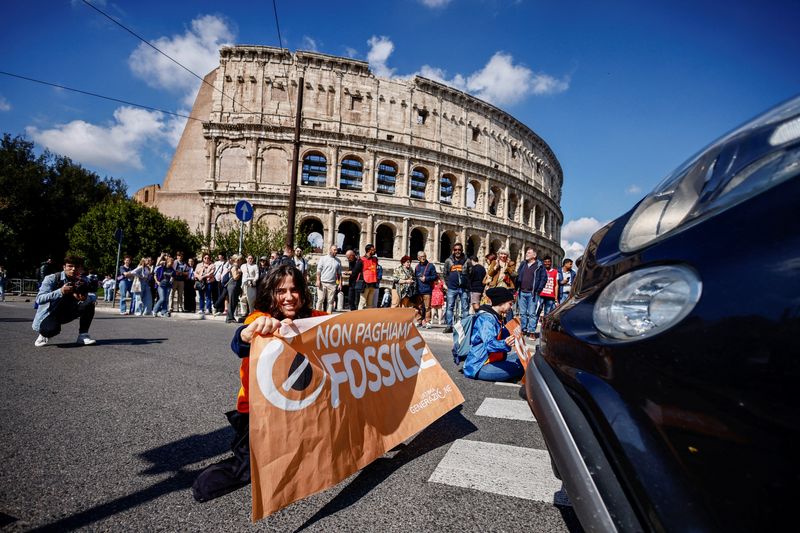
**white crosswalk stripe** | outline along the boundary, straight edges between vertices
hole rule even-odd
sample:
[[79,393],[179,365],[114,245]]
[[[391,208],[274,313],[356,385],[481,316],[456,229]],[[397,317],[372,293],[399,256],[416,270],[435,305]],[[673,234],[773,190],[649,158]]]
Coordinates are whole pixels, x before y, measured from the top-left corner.
[[494,382],[495,385],[513,387],[518,387],[522,386],[518,383],[504,382]]
[[522,400],[512,400],[493,398],[485,398],[475,413],[479,416],[492,417],[513,420],[518,420],[535,422],[535,419],[527,403]]
[[459,439],[454,442],[431,476],[428,481],[503,495],[561,505],[570,505],[569,501],[560,481],[552,473],[548,451],[499,444]]

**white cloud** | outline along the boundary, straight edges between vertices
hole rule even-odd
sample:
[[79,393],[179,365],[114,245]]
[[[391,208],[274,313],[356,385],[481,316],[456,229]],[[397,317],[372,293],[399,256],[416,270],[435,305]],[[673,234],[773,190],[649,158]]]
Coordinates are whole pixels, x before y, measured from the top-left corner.
[[[446,84],[492,103],[502,105],[515,103],[530,95],[542,95],[562,93],[569,88],[569,77],[558,79],[548,74],[535,72],[526,66],[515,64],[511,55],[503,52],[496,52],[489,60],[484,67],[468,75],[456,74],[452,77],[448,77],[446,71],[441,68],[424,64],[416,74]],[[394,43],[386,36],[374,36],[368,40],[369,47],[368,61],[373,72],[379,77],[393,77],[395,70],[387,65],[389,57],[394,50]]]
[[[223,18],[211,15],[205,15],[192,20],[190,29],[181,34],[177,34],[170,37],[160,37],[152,42],[155,46],[193,72],[202,77],[219,65],[219,48],[235,40],[235,32]],[[128,64],[133,73],[152,87],[183,93],[185,105],[191,106],[201,82],[182,68],[142,42],[131,54],[128,59]]]
[[301,48],[308,51],[318,51],[318,46],[316,41],[312,38],[304,35],[302,41]]
[[29,127],[25,130],[35,141],[56,153],[68,156],[78,162],[108,169],[133,168],[142,169],[141,153],[143,147],[150,142],[164,140],[177,144],[174,131],[183,129],[182,119],[165,119],[162,113],[124,106],[115,110],[113,123],[105,126],[97,125],[80,120],[58,125],[50,129],[39,130],[35,127]]
[[562,226],[562,233],[561,231],[562,240],[571,241],[576,241],[586,243],[593,234],[605,224],[592,217],[582,217],[582,218],[571,220]]
[[443,7],[449,4],[452,0],[419,0],[421,4],[425,5],[426,7],[433,8],[438,8]]
[[633,184],[626,188],[625,193],[629,195],[637,195],[641,193],[642,191],[641,187],[635,184]]
[[565,256],[574,260],[583,255],[586,245],[593,234],[599,229],[605,225],[605,222],[601,222],[592,217],[582,217],[582,218],[571,220],[562,226],[561,239],[561,246],[565,251]]
[[10,111],[12,107],[11,105],[6,98],[1,95],[0,96],[0,112],[3,112]]
[[355,48],[349,47],[345,47],[345,52],[348,58],[356,58],[358,54],[358,52]]
[[368,41],[370,49],[367,55],[367,60],[375,75],[381,77],[393,77],[395,69],[388,67],[386,63],[394,48],[393,42],[387,36],[372,36]]
[[564,258],[568,258],[573,259],[573,261],[582,256],[585,250],[585,245],[575,241],[569,242],[562,240],[561,242],[561,246],[565,251]]

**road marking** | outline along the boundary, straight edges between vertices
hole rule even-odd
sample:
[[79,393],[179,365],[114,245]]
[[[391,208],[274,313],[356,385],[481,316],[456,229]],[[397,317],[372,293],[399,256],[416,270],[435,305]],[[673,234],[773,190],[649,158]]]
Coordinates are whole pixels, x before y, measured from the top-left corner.
[[504,382],[494,382],[495,385],[505,386],[512,387],[517,387],[522,386],[518,383]]
[[443,459],[439,463],[428,481],[502,495],[560,505],[571,505],[561,482],[553,475],[548,451],[491,443],[459,439],[453,443]]
[[492,398],[485,398],[477,410],[475,415],[481,416],[515,420],[530,421],[535,422],[535,419],[527,403],[522,400],[512,400]]

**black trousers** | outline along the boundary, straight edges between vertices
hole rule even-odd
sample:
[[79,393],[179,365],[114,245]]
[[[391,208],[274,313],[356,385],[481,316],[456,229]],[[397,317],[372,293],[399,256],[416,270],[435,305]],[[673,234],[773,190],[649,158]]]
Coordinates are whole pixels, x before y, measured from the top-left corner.
[[249,418],[249,414],[236,411],[231,411],[226,413],[229,422],[235,431],[235,435],[230,447],[234,456],[212,465],[203,470],[195,481],[192,487],[193,497],[200,502],[208,501],[224,495],[250,483]]
[[184,293],[184,298],[183,307],[184,311],[188,312],[192,312],[196,311],[196,294],[193,280],[188,280],[185,282]]
[[357,291],[354,284],[348,286],[348,306],[351,311],[354,311],[358,309],[360,294],[361,291]]
[[44,319],[39,328],[39,333],[45,337],[50,338],[58,335],[61,331],[61,326],[74,320],[79,317],[79,333],[88,333],[95,311],[95,302],[80,302],[70,295],[68,295],[50,303],[49,312],[48,316]]

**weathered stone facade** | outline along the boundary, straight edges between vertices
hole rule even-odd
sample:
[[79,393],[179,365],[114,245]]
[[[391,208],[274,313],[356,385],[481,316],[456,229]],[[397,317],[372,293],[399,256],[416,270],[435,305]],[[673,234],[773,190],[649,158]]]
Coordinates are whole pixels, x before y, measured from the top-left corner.
[[502,247],[510,249],[513,258],[520,258],[525,247],[532,244],[541,254],[561,258],[560,229],[563,219],[559,204],[563,179],[560,164],[547,144],[530,129],[496,107],[448,86],[418,76],[410,79],[384,79],[373,76],[366,62],[316,53],[259,46],[233,46],[220,50],[220,66],[205,77],[191,114],[202,119],[187,124],[162,188],[156,192],[155,205],[165,214],[186,219],[191,227],[211,232],[224,221],[235,221],[234,205],[245,198],[255,206],[255,219],[276,222],[286,215],[298,81],[303,75],[305,84],[299,161],[298,223],[327,246],[336,243],[343,249],[375,242],[380,257],[396,259],[424,248],[431,259],[441,260],[455,241],[464,242],[466,250],[479,256]]

